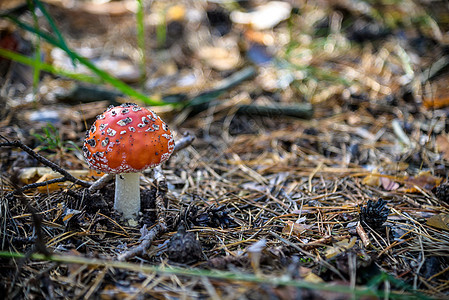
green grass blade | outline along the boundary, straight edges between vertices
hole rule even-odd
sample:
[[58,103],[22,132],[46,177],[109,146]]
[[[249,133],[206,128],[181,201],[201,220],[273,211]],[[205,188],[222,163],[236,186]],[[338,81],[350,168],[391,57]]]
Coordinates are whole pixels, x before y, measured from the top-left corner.
[[21,21],[17,18],[14,16],[10,15],[6,15],[5,18],[7,18],[21,28],[34,34],[44,39],[45,41],[54,46],[62,49],[65,51],[73,52],[69,49],[64,49],[62,45],[61,45],[59,41],[49,34],[37,28],[35,28]]
[[137,11],[136,15],[137,31],[137,39],[140,57],[140,74],[141,80],[144,80],[146,76],[145,65],[146,65],[145,42],[145,36],[144,15],[144,11],[143,0],[136,0],[137,2]]
[[148,105],[157,106],[165,105],[167,104],[161,101],[154,100],[139,92],[135,90],[128,85],[122,81],[112,76],[108,73],[102,70],[97,67],[87,59],[79,55],[75,52],[68,48],[64,49],[60,42],[56,39],[50,35],[27,24],[10,15],[6,17],[23,29],[33,33],[39,36],[52,45],[62,49],[67,52],[70,57],[74,57],[76,61],[77,61],[84,65],[103,80],[113,86],[120,91],[127,95],[131,97],[139,100],[143,102]]
[[[41,40],[39,36],[36,36],[36,41],[34,45],[35,49],[34,57],[33,74],[33,90],[34,98],[37,93],[40,78],[40,74],[41,68],[40,70],[41,54],[41,44],[40,42]],[[36,14],[36,7],[32,1],[28,0],[28,5],[30,10],[32,14],[34,26],[37,29],[39,26],[38,22],[38,18]]]
[[166,16],[164,12],[162,16],[162,20],[156,27],[156,31],[157,45],[160,47],[164,47],[164,46],[166,42],[167,31]]
[[92,63],[88,60],[82,57],[75,54],[78,60],[84,65],[105,81],[109,83],[122,92],[127,95],[135,98],[143,102],[148,105],[157,106],[166,105],[166,103],[160,101],[154,100],[135,90],[126,84],[122,81],[112,76],[108,73],[98,68]]
[[73,65],[75,66],[75,57],[70,55],[69,47],[67,45],[61,33],[54,22],[53,19],[42,4],[40,0],[33,0],[36,6],[42,13],[46,19],[52,30],[58,39],[60,43],[61,47],[60,48],[67,52],[68,56],[69,55],[72,60]]
[[[121,261],[89,258],[80,256],[66,255],[54,255],[48,256],[38,253],[33,253],[29,258],[36,260],[57,262],[62,263],[109,267],[138,272],[166,274],[171,275],[199,277],[206,277],[219,280],[238,281],[277,286],[289,286],[308,289],[327,291],[352,295],[356,297],[369,296],[380,297],[384,297],[384,291],[378,290],[374,290],[364,287],[351,287],[343,285],[320,283],[313,283],[285,277],[273,277],[257,276],[252,274],[190,268],[165,267],[142,264],[130,263]],[[391,299],[430,299],[423,295],[408,291],[410,293],[400,293],[392,291],[388,294]],[[25,258],[25,254],[4,251],[0,251],[0,258],[14,258],[18,259]]]
[[23,64],[28,65],[53,74],[56,75],[72,79],[89,83],[97,84],[103,82],[98,78],[92,76],[63,70],[63,69],[55,67],[49,64],[43,63],[39,60],[37,61],[34,59],[12,51],[0,48],[0,56],[14,61]]

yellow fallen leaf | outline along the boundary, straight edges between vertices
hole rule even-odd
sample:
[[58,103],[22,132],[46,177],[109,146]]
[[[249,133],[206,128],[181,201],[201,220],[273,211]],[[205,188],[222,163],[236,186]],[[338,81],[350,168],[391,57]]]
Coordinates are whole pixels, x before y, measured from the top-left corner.
[[[42,193],[54,191],[64,187],[64,182],[59,182],[61,183],[55,183],[39,187],[38,186],[38,191]],[[35,182],[38,183],[39,183],[50,180],[63,177],[61,174],[57,173],[47,173],[49,174],[45,174]]]
[[[66,181],[64,182],[55,183],[48,185],[38,187],[38,191],[42,193],[55,191],[56,190],[66,187],[73,184],[72,182]],[[38,183],[54,179],[64,177],[59,173],[55,172],[51,172],[43,175],[35,182]],[[91,174],[91,170],[71,170],[70,172],[74,177],[78,178],[85,177]]]
[[436,136],[436,141],[437,151],[443,153],[443,158],[447,161],[449,161],[449,135],[443,134]]
[[283,234],[290,235],[298,236],[299,237],[304,231],[308,229],[308,226],[303,224],[298,223],[291,221],[287,221],[285,226],[282,231]]
[[180,4],[178,4],[171,7],[167,10],[166,17],[166,21],[181,21],[185,18],[186,12],[186,11],[185,7]]
[[18,177],[23,184],[28,184],[36,182],[37,180],[46,174],[52,173],[56,174],[58,174],[51,169],[52,168],[46,167],[29,167],[27,168],[22,168],[20,172]]
[[427,225],[432,226],[432,227],[444,230],[449,231],[449,215],[441,213],[442,214],[435,215],[431,217],[429,217],[426,221]]
[[320,277],[312,272],[310,272],[304,277],[304,281],[312,283],[321,283],[325,281]]
[[446,95],[440,95],[436,97],[423,97],[423,106],[429,109],[436,109],[445,107],[449,105],[449,97]]
[[357,239],[358,238],[354,237],[350,240],[346,239],[344,239],[336,243],[331,247],[328,247],[325,252],[325,255],[327,259],[331,258],[345,251],[351,249],[355,244]]
[[198,50],[197,55],[201,59],[207,64],[213,68],[222,71],[230,70],[235,68],[241,63],[241,59],[240,54],[237,48],[230,48],[230,49],[222,47],[223,48],[217,47],[213,47],[202,47]]
[[414,193],[419,192],[419,189],[423,189],[430,190],[439,185],[442,180],[442,178],[434,176],[428,171],[423,171],[418,174],[418,175],[413,177],[409,177],[405,179],[405,185],[406,187],[405,192],[410,193]]
[[378,187],[380,184],[380,176],[378,175],[379,173],[377,169],[374,169],[371,174],[367,175],[362,181],[362,184],[374,187]]

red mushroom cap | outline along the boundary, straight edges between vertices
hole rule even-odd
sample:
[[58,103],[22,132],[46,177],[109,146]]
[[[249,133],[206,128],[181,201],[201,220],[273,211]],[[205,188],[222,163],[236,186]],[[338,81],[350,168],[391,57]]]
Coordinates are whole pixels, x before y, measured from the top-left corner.
[[84,155],[90,167],[97,170],[112,174],[123,173],[138,172],[145,169],[155,167],[168,159],[174,150],[174,139],[167,125],[152,111],[132,103],[127,103],[116,107],[110,106],[103,114],[99,115],[90,129],[86,133],[86,137],[83,148]]

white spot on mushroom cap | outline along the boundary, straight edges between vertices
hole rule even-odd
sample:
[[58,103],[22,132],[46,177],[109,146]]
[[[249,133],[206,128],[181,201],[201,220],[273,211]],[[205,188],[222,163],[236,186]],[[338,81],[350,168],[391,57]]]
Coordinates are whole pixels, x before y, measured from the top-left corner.
[[147,115],[148,118],[152,121],[156,121],[158,117],[152,110],[149,110],[149,111],[151,115]]
[[163,153],[161,157],[161,162],[164,162],[165,161],[170,157],[171,153]]
[[101,143],[102,146],[105,147],[107,146],[109,142],[109,138],[107,136]]
[[113,147],[116,143],[112,141],[108,144],[108,146],[106,150],[108,152],[112,152],[113,150],[112,149]]
[[119,126],[125,126],[133,121],[132,118],[128,117],[127,118],[119,120],[117,123]]
[[107,134],[112,137],[116,135],[116,131],[110,128],[107,129]]

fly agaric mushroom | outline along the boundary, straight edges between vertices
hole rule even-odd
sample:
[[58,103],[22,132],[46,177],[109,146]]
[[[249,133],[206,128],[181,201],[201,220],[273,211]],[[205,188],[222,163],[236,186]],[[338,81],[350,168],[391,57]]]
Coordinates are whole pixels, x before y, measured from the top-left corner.
[[110,106],[103,114],[99,115],[93,125],[86,133],[86,137],[84,142],[83,151],[89,167],[107,173],[116,174],[116,185],[114,207],[117,211],[121,212],[126,219],[130,219],[136,216],[140,210],[140,203],[139,172],[148,168],[154,168],[168,159],[172,153],[175,146],[173,137],[167,125],[152,111],[132,103],[127,103],[116,107]]

